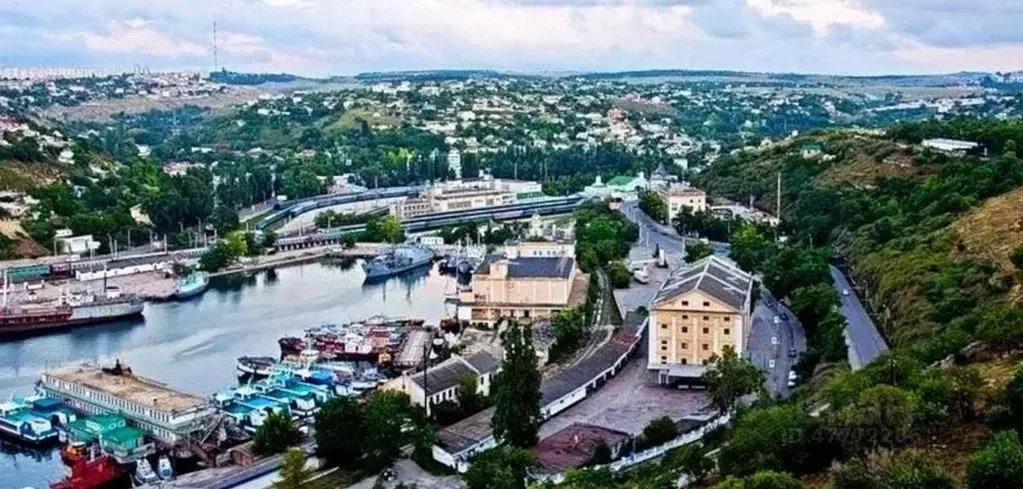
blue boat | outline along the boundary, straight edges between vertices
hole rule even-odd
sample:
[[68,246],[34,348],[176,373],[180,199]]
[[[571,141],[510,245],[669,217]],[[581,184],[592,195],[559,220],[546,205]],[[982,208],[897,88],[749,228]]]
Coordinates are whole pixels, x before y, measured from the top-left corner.
[[183,279],[178,281],[174,295],[175,299],[182,300],[187,299],[201,295],[207,290],[209,283],[209,278],[208,274],[201,272],[197,272],[189,275]]
[[33,412],[31,404],[18,399],[14,399],[0,405],[0,433],[15,441],[32,446],[43,446],[56,443],[59,438],[59,434],[53,423],[43,415]]

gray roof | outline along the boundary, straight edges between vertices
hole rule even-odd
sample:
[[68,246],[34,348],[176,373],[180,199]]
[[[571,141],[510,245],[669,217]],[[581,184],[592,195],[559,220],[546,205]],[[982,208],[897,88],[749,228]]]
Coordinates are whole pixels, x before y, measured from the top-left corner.
[[[495,372],[500,367],[500,363],[496,358],[485,352],[480,352],[466,358],[455,356],[433,367],[428,368],[425,382],[428,396],[457,386],[461,378],[467,375],[476,376]],[[422,388],[424,384],[423,372],[411,375],[410,379]]]
[[653,301],[654,305],[661,304],[675,297],[695,290],[699,290],[736,309],[741,309],[744,305],[752,287],[752,276],[738,268],[735,264],[717,256],[711,255],[673,273],[664,284]]
[[494,373],[500,368],[501,362],[492,355],[483,351],[481,351],[465,358],[466,361],[481,375],[488,373]]
[[[569,278],[575,263],[574,257],[521,257],[508,260],[508,278]],[[483,274],[489,274],[491,265],[498,260],[505,259],[500,255],[489,255],[477,269],[476,273]]]

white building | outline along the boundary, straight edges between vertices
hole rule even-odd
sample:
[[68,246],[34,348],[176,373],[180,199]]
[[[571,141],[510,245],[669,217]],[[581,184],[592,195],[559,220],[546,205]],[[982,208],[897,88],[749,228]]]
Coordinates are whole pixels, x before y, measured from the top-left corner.
[[455,179],[462,179],[462,172],[461,157],[460,152],[456,149],[452,148],[447,155],[447,161],[449,170],[453,174]]
[[941,138],[927,139],[921,142],[921,146],[944,152],[958,154],[963,154],[979,147],[979,143],[967,141]]

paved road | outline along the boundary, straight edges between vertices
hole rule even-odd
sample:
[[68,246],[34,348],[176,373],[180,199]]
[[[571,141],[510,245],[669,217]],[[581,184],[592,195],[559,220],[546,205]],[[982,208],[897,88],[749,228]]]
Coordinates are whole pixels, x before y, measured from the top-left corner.
[[[768,388],[773,395],[789,396],[788,378],[789,372],[807,348],[805,330],[788,309],[764,291],[751,317],[752,325],[750,334],[748,338],[747,353],[753,363],[766,372]],[[791,348],[795,348],[797,356],[793,358],[790,353]],[[778,325],[774,321],[775,315],[779,317]],[[782,314],[787,316],[788,320],[782,319]]]
[[670,231],[667,227],[656,222],[639,209],[637,201],[628,201],[623,203],[621,211],[629,220],[637,224],[640,230],[638,245],[652,249],[659,245],[667,254],[684,254],[684,240],[676,234]]
[[[466,487],[464,482],[457,476],[452,475],[444,476],[435,476],[425,471],[414,462],[407,459],[402,459],[395,462],[393,466],[395,476],[395,480],[383,482],[383,488],[393,488],[400,484],[411,485],[419,489],[462,489]],[[377,479],[375,475],[348,487],[351,489],[371,489],[375,484]]]
[[[848,355],[849,362],[853,370],[860,369],[888,351],[888,346],[860,301],[854,289],[842,272],[832,265],[830,269],[833,281],[833,286],[841,299],[841,311],[847,322],[845,333],[847,343],[849,348]],[[848,295],[843,294],[848,290]]]

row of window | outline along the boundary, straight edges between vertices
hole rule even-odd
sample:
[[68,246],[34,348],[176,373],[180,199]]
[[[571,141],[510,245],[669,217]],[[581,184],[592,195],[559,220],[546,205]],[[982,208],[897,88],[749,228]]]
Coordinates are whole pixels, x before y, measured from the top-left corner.
[[77,384],[58,380],[53,381],[56,388],[69,392],[92,402],[101,403],[114,410],[141,415],[166,423],[172,422],[170,414],[142,407],[138,405],[115,396],[85,388]]
[[[703,334],[709,334],[711,329],[705,326],[702,330]],[[689,331],[688,327],[684,326],[680,329],[682,333],[688,333]],[[730,335],[730,328],[724,328],[722,332],[726,335]],[[668,324],[662,324],[661,327],[662,330],[666,330],[668,328]]]
[[[668,344],[668,340],[661,340],[661,350],[667,350]],[[684,341],[681,345],[681,349],[688,350],[688,343]],[[709,344],[705,343],[702,346],[702,350],[707,351],[709,350]]]
[[[712,304],[708,301],[705,301],[702,303],[703,307],[710,307],[711,305]],[[684,300],[683,302],[682,300],[682,306],[688,306],[690,305],[689,301]]]
[[[667,356],[662,355],[660,358],[661,358],[661,363],[667,363],[668,359]],[[680,364],[684,365],[688,365],[688,360],[684,358],[683,358],[681,359],[680,360]],[[705,359],[701,361],[701,364],[705,366],[709,364],[709,359]]]

